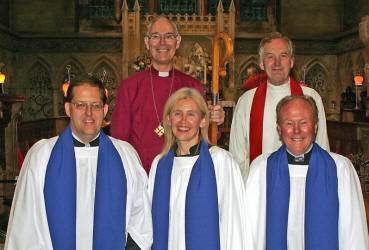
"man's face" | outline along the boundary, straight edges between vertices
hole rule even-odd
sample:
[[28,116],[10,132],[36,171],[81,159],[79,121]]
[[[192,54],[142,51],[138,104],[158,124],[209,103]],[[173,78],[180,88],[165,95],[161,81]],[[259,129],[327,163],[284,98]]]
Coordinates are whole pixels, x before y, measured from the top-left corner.
[[[69,102],[65,102],[65,109],[66,113],[70,118],[70,123],[72,131],[83,143],[87,144],[94,139],[101,129],[101,125],[106,114],[108,110],[108,104],[103,105],[98,87],[91,86],[87,84],[84,84],[79,86],[74,87],[73,92],[73,99]],[[83,105],[87,103],[87,107]]]
[[[172,60],[175,54],[176,50],[180,47],[181,37],[176,35],[174,28],[168,20],[160,19],[151,26],[150,35],[151,38],[145,37],[145,43],[146,47],[150,52],[152,56],[152,63],[155,68],[160,71],[169,71],[172,67]],[[159,39],[154,39],[153,36],[159,36]],[[174,38],[169,35],[174,35]]]
[[280,120],[277,125],[277,129],[281,139],[291,153],[295,155],[299,155],[304,154],[311,145],[314,142],[318,127],[318,124],[314,121],[312,108],[310,106],[305,100],[299,99],[294,99],[284,105],[280,111]]
[[288,79],[291,68],[293,67],[294,61],[291,57],[288,49],[288,45],[286,41],[282,39],[278,38],[272,40],[264,45],[264,52],[262,60],[260,63],[260,68],[266,72],[269,82],[274,85],[280,85],[285,83]]

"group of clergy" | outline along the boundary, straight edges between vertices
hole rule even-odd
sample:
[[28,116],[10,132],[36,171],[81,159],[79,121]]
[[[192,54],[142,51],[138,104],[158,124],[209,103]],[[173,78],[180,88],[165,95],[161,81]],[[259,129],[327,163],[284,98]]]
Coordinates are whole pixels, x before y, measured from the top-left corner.
[[[269,34],[261,41],[259,50],[260,68],[266,72],[267,79],[242,95],[237,104],[232,123],[230,143],[230,152],[210,144],[208,137],[209,122],[224,123],[224,111],[220,105],[206,105],[202,83],[173,68],[173,57],[181,42],[181,37],[174,23],[160,16],[148,26],[145,43],[152,56],[152,67],[124,80],[119,88],[111,124],[111,138],[101,130],[101,125],[108,110],[107,97],[102,83],[90,75],[74,77],[66,95],[65,110],[70,119],[70,124],[60,136],[39,141],[27,153],[17,184],[9,220],[5,249],[13,250],[34,249],[111,249],[196,250],[261,250],[265,249],[282,250],[334,250],[369,249],[368,232],[365,212],[359,179],[350,161],[344,157],[329,151],[324,108],[319,94],[310,88],[298,85],[289,75],[294,63],[293,45],[290,39],[277,32]],[[129,249],[131,237],[135,245]]]

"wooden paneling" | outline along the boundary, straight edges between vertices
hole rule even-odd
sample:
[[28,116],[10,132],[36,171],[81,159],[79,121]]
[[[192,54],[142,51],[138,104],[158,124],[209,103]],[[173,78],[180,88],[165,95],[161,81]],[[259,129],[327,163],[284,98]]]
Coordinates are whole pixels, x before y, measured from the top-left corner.
[[69,122],[69,117],[58,117],[60,118],[55,118],[35,120],[31,121],[21,122],[18,127],[18,140],[20,149],[23,156],[25,156],[30,147],[36,142],[41,139],[46,139],[58,135],[65,129]]

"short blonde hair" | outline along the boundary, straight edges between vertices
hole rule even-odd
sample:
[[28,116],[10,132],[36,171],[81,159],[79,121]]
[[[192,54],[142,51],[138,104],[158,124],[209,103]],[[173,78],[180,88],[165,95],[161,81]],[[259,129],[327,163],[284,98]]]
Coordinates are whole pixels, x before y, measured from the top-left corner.
[[165,131],[164,136],[165,141],[163,149],[161,153],[160,152],[161,157],[168,153],[175,143],[176,139],[172,131],[172,129],[168,122],[168,118],[172,112],[175,106],[180,100],[185,99],[192,99],[197,105],[199,109],[201,115],[201,119],[205,118],[205,125],[200,130],[200,137],[203,138],[206,143],[211,144],[208,138],[209,118],[209,112],[207,106],[203,97],[197,89],[191,88],[181,88],[171,95],[167,101],[164,107],[163,116],[163,126]]

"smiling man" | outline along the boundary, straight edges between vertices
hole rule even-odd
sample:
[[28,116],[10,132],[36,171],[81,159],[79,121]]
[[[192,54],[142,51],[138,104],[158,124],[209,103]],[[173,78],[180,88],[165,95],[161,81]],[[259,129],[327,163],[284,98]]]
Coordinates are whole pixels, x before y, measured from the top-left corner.
[[275,152],[271,154],[263,154],[255,159],[251,165],[249,174],[246,184],[246,226],[247,230],[245,235],[248,249],[299,250],[315,250],[319,249],[334,250],[369,249],[366,217],[360,183],[354,167],[348,159],[340,155],[323,150],[319,145],[314,142],[318,128],[318,112],[315,102],[311,97],[302,95],[284,97],[278,104],[276,109],[277,117],[277,130],[283,145]]
[[[171,94],[183,87],[190,87],[198,90],[205,97],[202,83],[198,80],[191,77],[175,69],[173,63],[173,58],[181,42],[181,37],[175,24],[164,17],[157,17],[148,27],[144,40],[146,48],[150,53],[152,57],[152,63],[150,68],[146,70],[129,77],[122,82],[118,91],[111,122],[111,136],[130,142],[139,153],[143,166],[148,174],[153,160],[162,149],[164,142],[164,133],[162,117],[163,108],[165,103]],[[220,105],[209,105],[210,116],[210,120],[219,124],[224,123],[224,111]]]
[[324,108],[321,98],[314,89],[299,85],[293,78],[289,76],[295,60],[294,55],[293,43],[289,38],[277,32],[269,34],[261,40],[259,47],[259,67],[266,72],[267,78],[261,85],[244,93],[238,101],[233,117],[230,138],[230,151],[239,164],[244,178],[247,178],[250,163],[259,155],[263,153],[271,153],[280,147],[281,143],[277,131],[274,126],[276,122],[275,109],[278,102],[287,95],[306,94],[312,97],[317,104],[319,112],[319,128],[316,141],[324,149],[329,150],[329,145],[326,127],[326,122]]
[[136,152],[131,145],[125,142],[106,136],[101,129],[101,125],[108,110],[107,99],[103,85],[100,81],[88,76],[82,76],[73,78],[66,97],[65,108],[66,113],[70,118],[70,124],[61,135],[50,139],[44,139],[36,143],[28,152],[24,162],[16,188],[9,220],[5,248],[9,250],[40,249],[56,250],[61,249],[75,250],[98,249],[124,249],[128,232],[142,249],[150,249],[152,241],[152,228],[150,207],[145,187],[147,183],[147,176],[143,170]]

